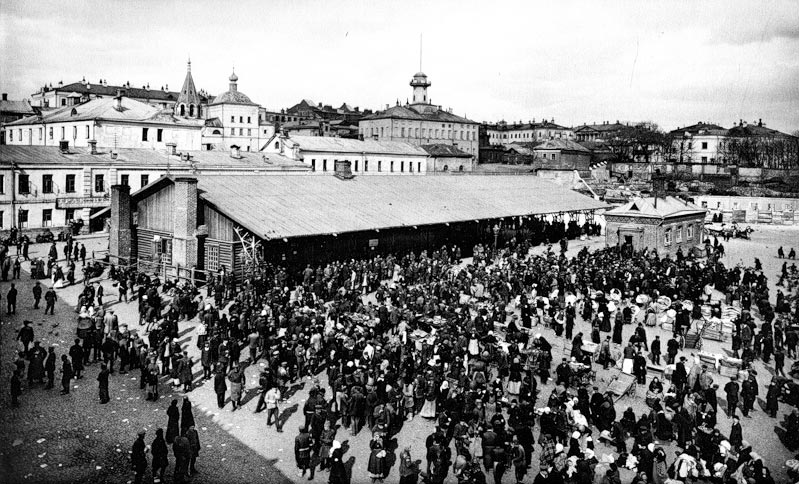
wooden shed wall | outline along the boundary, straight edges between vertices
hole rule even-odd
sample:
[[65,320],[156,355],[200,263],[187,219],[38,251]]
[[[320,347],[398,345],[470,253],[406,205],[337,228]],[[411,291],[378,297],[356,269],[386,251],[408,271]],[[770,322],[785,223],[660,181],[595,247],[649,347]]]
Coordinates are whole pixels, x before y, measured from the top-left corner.
[[171,232],[174,230],[174,186],[170,184],[163,189],[142,200],[137,203],[138,225],[139,229],[151,229],[156,231]]

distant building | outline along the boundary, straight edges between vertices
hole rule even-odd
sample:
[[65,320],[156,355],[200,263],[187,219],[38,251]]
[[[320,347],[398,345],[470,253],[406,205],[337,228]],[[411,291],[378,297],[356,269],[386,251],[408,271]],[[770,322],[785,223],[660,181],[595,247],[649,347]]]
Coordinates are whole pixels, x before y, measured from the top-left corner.
[[6,135],[4,127],[6,123],[16,121],[25,117],[33,115],[35,113],[34,108],[32,108],[29,101],[25,100],[18,101],[14,100],[8,100],[7,93],[2,93],[2,97],[0,100],[0,144],[5,144],[5,139]]
[[415,145],[442,144],[453,145],[475,157],[479,157],[478,123],[454,114],[449,110],[443,110],[441,106],[433,105],[428,94],[428,89],[431,84],[424,73],[418,72],[414,76],[410,84],[413,89],[413,103],[388,107],[383,111],[363,117],[359,123],[359,133],[365,139],[396,141],[405,141]]
[[349,161],[352,173],[356,175],[424,175],[428,169],[428,152],[420,147],[403,141],[365,140],[313,136],[279,135],[268,141],[262,152],[279,154],[303,163],[316,173],[334,175],[336,161]]
[[[108,84],[106,80],[100,80],[95,85],[84,78],[82,81],[65,84],[60,81],[54,88],[52,84],[41,87],[36,93],[31,94],[31,106],[50,109],[77,105],[93,99],[115,97],[120,90],[129,98],[165,109],[172,109],[176,103],[181,93],[168,90],[168,84],[159,88],[150,88],[148,84],[139,88],[131,86],[129,82],[119,85]],[[198,105],[208,104],[208,96],[203,93],[198,97]]]
[[429,154],[427,172],[440,174],[445,173],[471,173],[475,170],[476,161],[472,155],[461,150],[456,146],[445,144],[432,144],[420,146]]
[[260,119],[260,106],[252,101],[247,95],[239,91],[237,86],[238,78],[234,71],[229,78],[229,90],[215,97],[207,108],[206,131],[204,142],[208,149],[214,149],[231,150],[234,146],[239,148],[243,151],[258,151],[266,141],[274,135],[274,125],[270,122]]
[[607,141],[612,139],[629,126],[629,124],[621,123],[617,120],[614,124],[607,121],[600,124],[587,124],[579,126],[573,130],[578,142],[587,141]]
[[540,122],[531,121],[527,123],[509,123],[502,121],[495,124],[482,124],[481,129],[485,130],[485,139],[487,144],[494,145],[523,142],[538,142],[553,139],[558,139],[575,140],[575,135],[574,130],[556,124],[550,120],[544,120]]
[[741,168],[792,169],[799,168],[799,139],[794,136],[769,128],[760,120],[751,124],[741,120],[729,130],[714,124],[700,122],[694,125],[676,129],[671,132],[672,148],[668,161],[672,163],[686,163],[691,164],[733,166]]
[[640,251],[644,249],[655,250],[661,255],[674,255],[679,248],[686,255],[696,247],[701,245],[704,226],[705,210],[697,206],[674,197],[669,196],[664,198],[635,198],[624,205],[612,209],[604,213],[606,225],[606,246],[616,246],[626,250]]
[[339,108],[334,108],[330,105],[323,105],[322,103],[314,104],[314,102],[308,99],[303,99],[297,104],[285,110],[287,115],[294,115],[304,119],[331,120],[342,120],[358,122],[365,115],[373,114],[371,110],[361,111],[359,107],[353,107],[344,102]]
[[590,150],[571,140],[557,139],[551,139],[543,142],[535,146],[533,150],[535,156],[534,161],[534,166],[544,169],[577,170],[582,177],[590,176],[590,166],[592,159],[592,155]]

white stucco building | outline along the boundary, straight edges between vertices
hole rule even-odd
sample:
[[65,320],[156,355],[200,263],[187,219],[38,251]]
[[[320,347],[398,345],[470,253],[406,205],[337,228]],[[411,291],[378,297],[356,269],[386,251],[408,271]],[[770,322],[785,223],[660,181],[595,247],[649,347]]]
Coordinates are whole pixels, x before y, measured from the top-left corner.
[[555,139],[574,140],[575,134],[573,129],[564,127],[547,120],[540,122],[532,121],[528,123],[509,123],[502,121],[495,124],[488,124],[484,125],[487,140],[490,145],[497,145],[522,142],[538,142]]
[[331,137],[307,136],[287,136],[279,135],[268,141],[262,152],[280,154],[308,166],[313,173],[334,175],[335,161],[349,161],[352,172],[357,175],[424,175],[428,169],[428,153],[420,147],[404,141],[361,140]]
[[87,147],[95,140],[98,147],[117,148],[140,148],[163,149],[170,143],[175,143],[180,150],[200,150],[203,125],[203,120],[176,117],[168,110],[119,95],[112,97],[95,98],[82,104],[69,106],[27,117],[5,125],[5,142],[9,145],[48,146],[59,146],[66,141],[70,147]]

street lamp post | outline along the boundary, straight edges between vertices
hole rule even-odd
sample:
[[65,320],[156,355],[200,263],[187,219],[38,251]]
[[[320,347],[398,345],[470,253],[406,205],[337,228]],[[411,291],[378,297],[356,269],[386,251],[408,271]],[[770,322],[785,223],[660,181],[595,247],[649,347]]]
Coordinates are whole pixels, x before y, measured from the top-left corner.
[[496,253],[498,242],[498,236],[500,231],[500,227],[498,223],[496,224],[495,224],[493,228],[494,240],[494,250]]

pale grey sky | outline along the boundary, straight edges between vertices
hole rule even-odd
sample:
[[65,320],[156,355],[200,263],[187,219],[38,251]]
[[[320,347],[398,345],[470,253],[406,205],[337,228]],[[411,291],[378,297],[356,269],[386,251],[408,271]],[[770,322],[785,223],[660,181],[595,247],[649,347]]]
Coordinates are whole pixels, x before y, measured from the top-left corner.
[[239,90],[270,109],[286,108],[305,98],[338,106],[345,101],[356,107],[378,109],[410,97],[409,81],[419,67],[419,35],[424,34],[423,70],[431,80],[431,101],[478,121],[549,119],[564,125],[621,120],[653,120],[668,130],[705,120],[729,127],[733,121],[762,119],[770,127],[788,132],[799,129],[799,1],[568,1],[546,2],[520,1],[302,1],[166,1],[150,0],[128,1],[2,0],[0,7],[0,89],[14,99],[25,98],[45,83],[107,79],[109,83],[181,87],[189,54],[196,85],[215,95],[225,91],[233,64],[239,77]]

